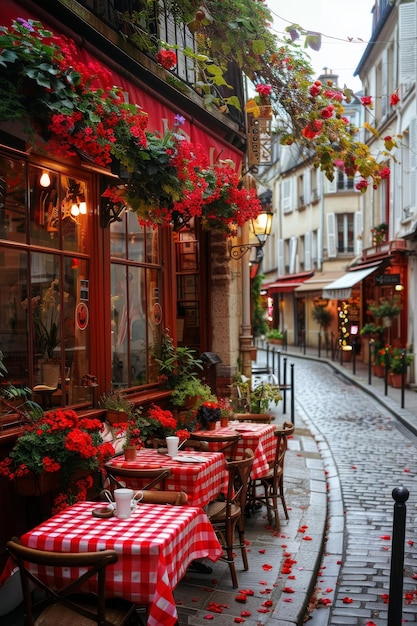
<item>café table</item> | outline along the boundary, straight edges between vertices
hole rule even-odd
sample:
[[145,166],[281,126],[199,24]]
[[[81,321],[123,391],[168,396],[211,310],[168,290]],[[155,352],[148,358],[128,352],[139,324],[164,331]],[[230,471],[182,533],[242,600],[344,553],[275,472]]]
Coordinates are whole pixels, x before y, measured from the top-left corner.
[[[147,626],[173,626],[177,623],[178,617],[173,591],[193,559],[208,558],[213,561],[217,561],[222,552],[221,546],[205,513],[200,507],[145,504],[139,504],[128,519],[94,517],[91,512],[101,504],[94,502],[80,502],[55,515],[21,537],[22,544],[29,547],[59,552],[72,551],[82,552],[112,549],[118,553],[118,562],[107,567],[106,594],[110,597],[122,597],[137,604],[148,606]],[[54,579],[68,579],[68,570],[55,568],[51,570],[34,566],[33,572],[46,582],[53,583]],[[95,591],[93,579],[89,584],[88,591]]]
[[[143,448],[137,452],[136,460],[126,461],[123,456],[115,457],[106,463],[113,468],[121,467],[131,469],[146,469],[170,467],[173,473],[166,480],[166,490],[182,491],[188,494],[188,505],[203,507],[216,498],[224,489],[226,465],[224,455],[215,451],[208,452],[189,450],[179,452],[176,460],[151,448]],[[129,487],[140,489],[141,485],[135,483],[134,478],[129,479]]]
[[[197,431],[200,436],[205,434],[210,435],[232,434],[238,432],[241,436],[237,446],[237,458],[243,458],[245,449],[250,448],[254,453],[254,462],[252,467],[251,476],[253,480],[265,474],[269,468],[269,463],[273,462],[275,457],[276,441],[274,434],[275,426],[271,424],[231,421],[227,426],[221,427],[216,426],[215,431]],[[216,450],[216,447],[222,445],[210,442],[210,450]]]

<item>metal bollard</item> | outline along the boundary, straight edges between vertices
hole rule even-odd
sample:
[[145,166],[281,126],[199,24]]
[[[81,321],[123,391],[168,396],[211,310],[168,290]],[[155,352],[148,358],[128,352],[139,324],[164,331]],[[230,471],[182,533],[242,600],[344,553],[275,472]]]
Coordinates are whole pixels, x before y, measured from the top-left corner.
[[368,384],[371,385],[372,383],[372,352],[374,341],[372,338],[369,342],[368,363]]
[[406,372],[407,368],[406,359],[406,350],[404,349],[403,348],[401,357],[402,359],[402,367],[401,388],[401,408],[404,408],[405,404],[405,388]]
[[281,350],[278,350],[277,371],[277,376],[278,384],[280,384],[281,380]]
[[392,550],[390,576],[389,603],[388,610],[388,619],[387,626],[401,626],[402,622],[403,577],[404,557],[405,528],[406,518],[406,507],[405,503],[408,499],[409,495],[408,489],[404,487],[397,487],[392,492],[392,496],[395,501],[393,519]]
[[291,363],[290,368],[290,375],[291,395],[291,421],[293,425],[295,422],[295,415],[294,406],[295,402],[294,391],[294,365],[295,364]]
[[283,376],[283,413],[286,414],[286,397],[287,389],[286,391],[287,379],[287,357],[283,357],[283,371],[284,369]]
[[353,338],[352,343],[352,348],[353,352],[352,357],[353,357],[352,370],[353,375],[357,374],[356,373],[356,338]]

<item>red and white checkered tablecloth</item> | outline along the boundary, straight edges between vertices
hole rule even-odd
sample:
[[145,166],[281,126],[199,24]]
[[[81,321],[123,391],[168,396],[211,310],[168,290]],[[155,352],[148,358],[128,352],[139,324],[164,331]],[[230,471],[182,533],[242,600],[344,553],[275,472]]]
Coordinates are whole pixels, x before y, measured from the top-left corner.
[[[216,498],[218,494],[224,490],[224,484],[227,479],[225,471],[225,459],[223,454],[218,452],[179,451],[178,458],[191,456],[202,460],[200,462],[190,463],[175,461],[167,455],[163,455],[152,449],[145,448],[138,451],[136,461],[127,461],[122,457],[116,457],[108,463],[114,467],[123,467],[131,469],[150,469],[158,467],[172,467],[172,475],[167,479],[166,484],[168,490],[177,491],[184,491],[188,496],[188,505],[197,506],[203,507]],[[129,478],[122,478],[132,489],[140,489],[142,485]]]
[[[254,461],[251,473],[251,478],[254,479],[266,474],[269,468],[269,463],[273,461],[275,457],[276,443],[276,438],[274,434],[275,426],[270,424],[263,424],[247,422],[246,423],[231,421],[227,427],[216,427],[215,431],[198,431],[199,435],[206,433],[209,435],[228,434],[232,434],[239,432],[241,438],[238,443],[237,454],[238,458],[242,457],[246,448],[252,449],[254,453]],[[210,448],[215,451],[217,444],[210,443]],[[218,444],[219,448],[222,445]]]
[[[92,516],[92,510],[98,506],[97,502],[80,502],[54,516],[21,537],[22,544],[34,548],[61,552],[70,551],[80,552],[113,549],[118,553],[118,561],[106,569],[106,596],[111,597],[121,597],[139,604],[149,604],[148,626],[174,626],[178,618],[173,592],[192,560],[207,557],[215,562],[220,557],[222,550],[211,525],[203,510],[199,507],[140,504],[128,520],[115,517],[104,519]],[[53,585],[68,576],[68,570],[32,566],[40,578]],[[94,581],[90,581],[88,589],[94,591]]]

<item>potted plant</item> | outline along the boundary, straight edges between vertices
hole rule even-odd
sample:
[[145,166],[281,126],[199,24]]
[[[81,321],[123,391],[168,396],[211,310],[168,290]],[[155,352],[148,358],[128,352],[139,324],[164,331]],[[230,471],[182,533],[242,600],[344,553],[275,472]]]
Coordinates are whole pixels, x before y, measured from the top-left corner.
[[368,303],[368,310],[374,317],[378,319],[382,319],[385,327],[390,326],[392,322],[392,318],[396,316],[400,313],[401,309],[401,304],[400,300],[398,296],[394,296],[391,298],[380,298],[379,303],[372,302]]
[[386,223],[382,223],[372,228],[371,232],[373,236],[373,245],[377,245],[385,241],[387,237],[388,230],[388,226]]
[[367,323],[361,328],[360,333],[361,336],[372,338],[378,340],[380,340],[382,336],[384,331],[383,327],[374,323]]
[[117,429],[119,430],[115,434],[116,437],[122,436],[124,440],[123,445],[124,456],[126,460],[134,460],[136,457],[136,451],[144,447],[144,444],[142,438],[141,425],[138,419],[141,413],[139,413],[133,417],[129,418],[127,422],[118,424]]
[[167,388],[176,390],[178,386],[188,381],[198,379],[198,371],[203,369],[203,361],[197,357],[195,350],[189,348],[185,346],[176,347],[170,334],[169,329],[165,329],[162,335],[160,342],[155,345],[153,352],[154,359],[159,366],[160,378]]
[[281,345],[283,344],[284,336],[284,332],[276,328],[269,330],[266,334],[266,338],[268,342],[274,344]]
[[389,368],[391,356],[391,347],[388,345],[384,346],[380,343],[375,343],[374,347],[373,356],[373,371],[376,376],[383,378],[385,375],[386,367]]
[[278,385],[268,382],[262,382],[252,389],[250,384],[250,380],[238,374],[233,384],[238,391],[240,405],[236,411],[242,413],[247,412],[251,414],[263,414],[267,413],[270,403],[273,402],[277,406],[279,401],[283,399]]
[[220,410],[220,427],[226,427],[233,418],[234,413],[231,400],[225,397],[218,398],[218,403]]
[[221,411],[220,407],[218,403],[213,401],[206,401],[201,404],[197,412],[197,416],[196,417],[202,428],[203,429],[214,430],[216,426],[216,422],[220,420],[221,415]]
[[107,394],[103,394],[100,399],[99,404],[100,408],[106,409],[106,419],[110,424],[121,423],[125,423],[133,417],[135,406],[131,401],[130,402],[124,393],[117,389],[113,389]]
[[216,397],[209,386],[197,378],[190,378],[181,382],[173,389],[170,400],[172,405],[186,409],[197,409],[202,402],[207,401],[217,401]]
[[[16,413],[23,422],[38,419],[44,414],[42,407],[31,399],[32,391],[29,387],[17,387],[10,383],[0,387],[0,406],[2,414]],[[0,350],[0,377],[3,378],[8,371],[4,363],[4,354]]]
[[136,424],[140,431],[141,438],[145,445],[152,446],[152,441],[154,438],[159,439],[164,439],[168,436],[177,436],[182,440],[188,439],[191,431],[194,429],[195,423],[178,421],[170,410],[164,409],[156,405],[152,405],[148,410],[146,414],[139,415],[136,419]]
[[402,384],[403,373],[406,374],[407,368],[413,361],[413,355],[408,352],[404,349],[396,348],[392,352],[389,365],[390,379],[391,384],[395,388],[401,388]]
[[[38,419],[33,421],[18,438],[10,454],[0,462],[0,474],[15,482],[17,491],[22,495],[39,495],[48,491],[58,490],[62,492],[55,499],[55,509],[63,508],[85,497],[85,487],[93,482],[91,475],[103,468],[103,464],[114,455],[114,448],[110,443],[104,442],[101,433],[103,426],[100,420],[78,416],[74,410],[59,410],[54,412],[48,412]],[[77,488],[76,483],[80,478],[83,482]]]

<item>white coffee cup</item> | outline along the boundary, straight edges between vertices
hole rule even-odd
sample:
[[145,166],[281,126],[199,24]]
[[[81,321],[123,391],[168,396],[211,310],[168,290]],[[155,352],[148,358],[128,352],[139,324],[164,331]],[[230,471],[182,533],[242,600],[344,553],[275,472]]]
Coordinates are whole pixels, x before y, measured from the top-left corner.
[[169,456],[174,457],[178,455],[179,437],[177,436],[170,436],[166,437],[166,442]]
[[116,506],[116,517],[123,519],[129,518],[131,514],[132,506],[132,502],[134,491],[131,489],[124,488],[114,489],[114,495]]

